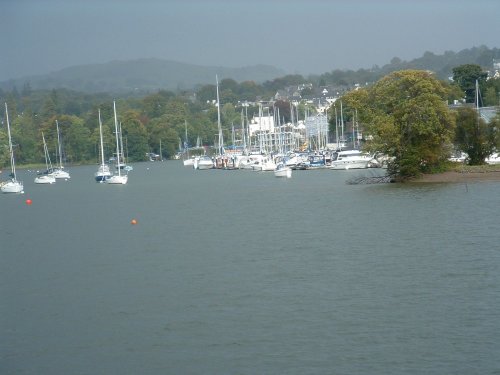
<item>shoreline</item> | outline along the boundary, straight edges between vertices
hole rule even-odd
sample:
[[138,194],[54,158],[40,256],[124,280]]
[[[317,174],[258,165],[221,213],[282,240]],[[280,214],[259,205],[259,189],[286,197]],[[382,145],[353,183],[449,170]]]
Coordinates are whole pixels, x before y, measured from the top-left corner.
[[465,171],[449,171],[441,173],[433,174],[425,174],[420,177],[411,180],[412,183],[456,183],[465,182],[496,181],[500,181],[500,166],[497,170],[475,171],[463,170]]

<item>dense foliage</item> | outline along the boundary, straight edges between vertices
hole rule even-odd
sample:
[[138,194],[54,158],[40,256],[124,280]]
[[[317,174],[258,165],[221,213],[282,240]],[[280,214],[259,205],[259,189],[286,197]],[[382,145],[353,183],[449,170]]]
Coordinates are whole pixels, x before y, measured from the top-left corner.
[[456,115],[456,122],[455,143],[458,150],[467,154],[467,163],[470,165],[481,165],[485,163],[485,159],[491,155],[495,150],[498,143],[499,135],[497,130],[499,123],[498,118],[488,123],[480,116],[477,110],[470,107],[457,108]]
[[381,153],[389,157],[389,172],[403,179],[409,178],[420,174],[438,169],[447,160],[454,130],[454,118],[446,105],[447,87],[430,73],[424,71],[409,70],[392,73],[386,76],[370,87],[351,92],[343,98],[349,106],[356,109],[362,122],[366,123],[366,130],[371,137],[366,144],[366,149],[375,152]]

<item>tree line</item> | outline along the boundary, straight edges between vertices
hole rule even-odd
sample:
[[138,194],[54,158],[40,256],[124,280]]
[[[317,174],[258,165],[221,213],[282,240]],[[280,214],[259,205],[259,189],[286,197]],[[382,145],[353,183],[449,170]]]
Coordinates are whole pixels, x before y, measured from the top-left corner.
[[[356,109],[365,134],[369,134],[374,138],[365,144],[366,149],[397,156],[392,170],[409,175],[437,168],[451,148],[462,149],[469,154],[471,162],[479,163],[497,147],[496,123],[475,125],[467,132],[464,124],[471,121],[470,108],[450,111],[446,104],[456,100],[474,103],[475,81],[479,81],[482,105],[499,105],[500,79],[487,79],[480,65],[468,64],[453,68],[454,82],[443,81],[428,71],[404,70],[388,74],[370,85],[343,95],[346,119],[350,118]],[[0,91],[0,99],[8,103],[16,158],[19,164],[43,163],[42,131],[51,154],[55,154],[57,139],[55,121],[59,123],[63,145],[63,155],[68,163],[97,163],[99,146],[98,109],[102,117],[106,157],[112,156],[114,141],[113,98],[111,94],[87,94],[64,89],[32,90],[27,83],[22,90]],[[160,153],[160,139],[164,158],[173,157],[179,150],[179,144],[184,142],[187,127],[188,143],[192,147],[199,137],[205,146],[213,146],[218,132],[217,127],[216,84],[199,86],[195,92],[174,92],[162,90],[142,97],[123,97],[117,100],[117,109],[129,161],[144,161],[148,152]],[[276,91],[288,86],[298,86],[307,82],[301,75],[290,75],[260,84],[252,82],[237,82],[231,79],[223,79],[220,83],[221,118],[225,139],[230,139],[231,128],[240,128],[243,114],[249,118],[258,113],[257,101],[271,101],[285,123],[291,119],[290,102],[286,100],[273,101]],[[320,86],[313,85],[314,89],[304,89],[299,116],[304,117],[306,100],[320,90]],[[0,161],[5,167],[9,161],[7,147],[0,147]],[[0,130],[0,145],[7,145],[4,125]],[[472,157],[478,144],[483,145],[477,157]],[[334,119],[333,106],[330,110],[330,119]],[[425,156],[418,154],[425,149]],[[410,163],[413,159],[418,165]]]

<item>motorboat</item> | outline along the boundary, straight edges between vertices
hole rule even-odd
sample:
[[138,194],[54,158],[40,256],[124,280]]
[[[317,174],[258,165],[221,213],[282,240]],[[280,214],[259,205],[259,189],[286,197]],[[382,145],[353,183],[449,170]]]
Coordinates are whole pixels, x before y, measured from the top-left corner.
[[334,153],[332,159],[330,169],[337,170],[359,169],[363,169],[368,168],[373,161],[373,157],[366,153],[364,153],[359,150],[347,150]]
[[214,166],[212,159],[208,156],[204,156],[197,158],[195,158],[193,165],[194,170],[195,169],[202,170],[212,169]]
[[277,177],[282,177],[291,178],[292,174],[292,170],[290,167],[283,163],[279,163],[276,165],[276,169],[274,171],[274,175]]

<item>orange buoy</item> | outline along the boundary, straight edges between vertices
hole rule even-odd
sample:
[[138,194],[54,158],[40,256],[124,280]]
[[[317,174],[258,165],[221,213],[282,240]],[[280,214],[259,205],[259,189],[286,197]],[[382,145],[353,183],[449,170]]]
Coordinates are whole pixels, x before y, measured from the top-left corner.
[[31,205],[32,204],[32,200],[30,199],[26,199],[25,203],[28,205]]
[[132,219],[131,222],[132,225],[136,225],[137,224],[137,220],[136,219]]

